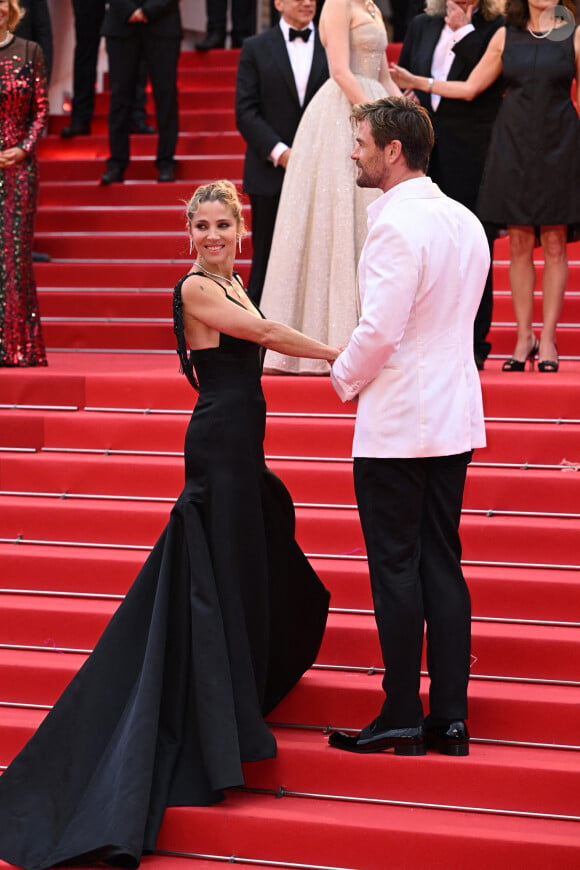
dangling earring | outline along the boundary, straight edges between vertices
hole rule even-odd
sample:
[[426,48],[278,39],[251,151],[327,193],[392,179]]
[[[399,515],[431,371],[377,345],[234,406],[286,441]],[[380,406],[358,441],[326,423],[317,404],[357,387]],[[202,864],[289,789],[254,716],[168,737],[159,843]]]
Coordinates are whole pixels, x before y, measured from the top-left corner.
[[191,237],[190,236],[189,245],[189,253],[191,257],[193,250],[193,245]]
[[238,248],[240,254],[242,251],[242,238],[241,234],[239,235],[238,236]]

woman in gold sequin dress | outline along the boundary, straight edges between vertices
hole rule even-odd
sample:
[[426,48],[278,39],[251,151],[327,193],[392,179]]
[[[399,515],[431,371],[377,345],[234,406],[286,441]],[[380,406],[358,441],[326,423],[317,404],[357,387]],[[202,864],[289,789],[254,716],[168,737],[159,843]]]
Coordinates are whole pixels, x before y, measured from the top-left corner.
[[[346,345],[357,323],[356,267],[366,232],[366,207],[381,192],[357,188],[355,166],[350,157],[354,144],[350,115],[351,105],[401,92],[391,80],[386,59],[387,36],[381,13],[371,0],[326,0],[320,18],[320,37],[327,54],[331,78],[319,89],[305,112],[295,137],[282,191],[261,305],[266,316],[282,322],[334,346]],[[292,358],[268,351],[265,364],[265,372],[327,374],[329,368],[318,361]]]
[[46,365],[46,356],[42,336],[32,261],[32,245],[38,186],[38,176],[35,148],[45,126],[48,110],[43,53],[36,43],[13,36],[12,30],[23,15],[17,0],[0,0],[0,331],[0,366],[23,366]]

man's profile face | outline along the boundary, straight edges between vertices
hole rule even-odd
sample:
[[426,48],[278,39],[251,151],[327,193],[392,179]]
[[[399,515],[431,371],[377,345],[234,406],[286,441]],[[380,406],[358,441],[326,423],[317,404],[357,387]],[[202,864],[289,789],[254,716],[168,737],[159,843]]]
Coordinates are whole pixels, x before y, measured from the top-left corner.
[[316,9],[316,0],[275,0],[275,7],[280,14],[290,26],[296,29],[303,29],[310,24],[314,16]]
[[356,145],[350,157],[356,162],[357,172],[356,184],[362,188],[378,188],[385,189],[383,186],[389,173],[383,150],[377,147],[368,121],[362,120],[358,125],[356,133]]

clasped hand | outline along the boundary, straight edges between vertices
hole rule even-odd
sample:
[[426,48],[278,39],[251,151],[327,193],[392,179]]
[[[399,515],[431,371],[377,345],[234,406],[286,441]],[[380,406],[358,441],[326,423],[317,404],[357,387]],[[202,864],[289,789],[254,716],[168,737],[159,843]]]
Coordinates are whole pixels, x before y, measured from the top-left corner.
[[147,24],[148,20],[142,9],[138,8],[131,15],[128,19],[128,23],[142,23]]
[[6,168],[14,165],[22,161],[26,157],[26,153],[21,147],[12,147],[0,152],[0,168]]

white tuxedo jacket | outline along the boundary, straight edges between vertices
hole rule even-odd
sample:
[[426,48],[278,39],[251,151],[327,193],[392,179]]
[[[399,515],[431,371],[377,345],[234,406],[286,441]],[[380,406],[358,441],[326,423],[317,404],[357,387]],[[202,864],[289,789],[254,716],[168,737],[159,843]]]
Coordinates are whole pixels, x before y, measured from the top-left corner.
[[336,390],[343,402],[358,397],[353,453],[354,457],[403,458],[453,455],[486,445],[480,382],[473,355],[473,325],[489,267],[489,249],[481,223],[466,207],[444,195],[427,176],[408,180],[386,192],[368,207],[368,234],[359,264],[358,277],[362,317],[347,347],[333,365],[331,376]]

